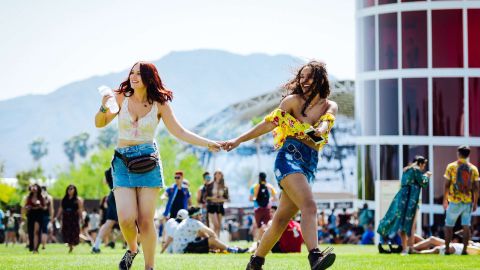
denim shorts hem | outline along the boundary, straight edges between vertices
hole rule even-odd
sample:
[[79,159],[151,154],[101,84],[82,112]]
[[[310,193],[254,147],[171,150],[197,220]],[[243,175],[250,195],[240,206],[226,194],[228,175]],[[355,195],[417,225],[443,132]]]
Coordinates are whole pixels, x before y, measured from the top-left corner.
[[161,185],[157,186],[115,186],[112,188],[112,192],[113,191],[118,188],[157,188],[161,189],[164,187]]
[[281,181],[285,179],[288,176],[292,174],[296,174],[296,173],[304,175],[310,184],[309,177],[304,171],[299,170],[297,171],[290,171],[281,175],[282,176],[276,177],[276,178],[278,186],[283,190],[283,187],[281,185]]
[[472,204],[470,203],[456,203],[450,202],[446,212],[445,222],[445,226],[448,227],[454,227],[457,220],[458,219],[460,218],[461,224],[463,226],[470,226],[471,224],[472,211],[471,210]]

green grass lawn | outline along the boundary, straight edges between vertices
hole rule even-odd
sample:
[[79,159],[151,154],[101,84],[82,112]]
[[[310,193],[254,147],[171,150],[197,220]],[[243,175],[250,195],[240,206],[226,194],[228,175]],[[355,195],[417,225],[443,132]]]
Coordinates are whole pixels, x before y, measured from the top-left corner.
[[[77,247],[72,254],[67,254],[67,248],[60,244],[48,245],[46,250],[40,250],[40,254],[30,254],[23,244],[12,247],[0,246],[0,270],[15,269],[29,269],[33,270],[50,269],[117,269],[117,265],[124,252],[121,248],[112,249],[103,247],[101,254],[90,254],[90,247],[84,244]],[[397,255],[379,255],[374,246],[365,246],[341,245],[335,247],[337,258],[336,263],[329,269],[343,269],[347,270],[368,269],[394,269],[417,270],[426,269],[430,270],[445,269],[480,269],[480,256],[460,256],[418,255],[401,256]],[[219,254],[197,255],[180,255],[158,254],[156,258],[156,269],[186,269],[190,270],[197,269],[205,270],[210,269],[244,269],[249,257],[249,254]],[[299,269],[309,269],[306,252],[299,254],[270,254],[267,258],[264,269],[268,270]],[[143,270],[143,257],[140,253],[136,258],[132,269]]]

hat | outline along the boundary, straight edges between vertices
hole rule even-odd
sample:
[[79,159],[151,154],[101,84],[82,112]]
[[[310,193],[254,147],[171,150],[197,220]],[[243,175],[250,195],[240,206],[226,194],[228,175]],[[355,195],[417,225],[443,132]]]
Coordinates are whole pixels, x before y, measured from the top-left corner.
[[187,218],[189,213],[188,212],[186,209],[180,209],[177,213],[176,219],[178,219],[183,220]]

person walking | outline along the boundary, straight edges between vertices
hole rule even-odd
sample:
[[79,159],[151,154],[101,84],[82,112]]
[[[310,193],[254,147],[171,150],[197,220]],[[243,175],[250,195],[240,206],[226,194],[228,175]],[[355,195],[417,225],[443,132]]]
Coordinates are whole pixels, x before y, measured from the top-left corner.
[[[157,241],[157,235],[154,223],[155,208],[160,189],[164,187],[164,180],[162,167],[157,144],[154,141],[158,124],[162,120],[169,132],[181,140],[191,144],[206,147],[212,151],[219,151],[220,147],[218,143],[199,136],[187,130],[178,122],[170,105],[173,98],[173,93],[165,87],[154,64],[146,62],[136,62],[131,69],[127,78],[114,93],[114,97],[107,95],[103,97],[101,106],[95,117],[95,125],[99,128],[106,127],[118,114],[118,142],[112,162],[113,188],[115,196],[120,227],[125,240],[128,244],[128,249],[119,263],[119,269],[130,269],[134,259],[138,252],[138,231],[142,234],[141,240],[145,265],[145,269],[153,269],[155,262],[155,252]],[[111,104],[117,103],[120,111],[112,110],[107,105],[107,101]]]
[[29,250],[34,253],[38,253],[38,247],[40,242],[41,232],[41,227],[43,220],[44,215],[44,211],[47,209],[44,197],[42,195],[41,191],[41,187],[37,184],[32,184],[29,188],[29,194],[26,198],[23,210],[26,214],[27,220],[28,235],[29,245]]
[[67,188],[64,196],[61,202],[56,218],[57,219],[61,216],[61,230],[62,236],[64,243],[68,244],[70,254],[73,250],[74,246],[78,245],[80,240],[80,221],[82,221],[83,203],[83,199],[78,196],[77,186],[70,184]]
[[288,224],[289,220],[300,210],[302,214],[301,225],[305,243],[309,252],[308,258],[312,270],[326,269],[334,263],[336,256],[331,249],[320,251],[318,247],[317,222],[316,218],[317,208],[310,185],[314,181],[318,163],[318,153],[328,141],[328,135],[333,126],[338,107],[334,101],[328,99],[330,88],[325,64],[315,61],[311,61],[300,68],[295,77],[287,83],[285,87],[288,91],[287,95],[281,102],[278,108],[266,116],[264,120],[248,131],[236,138],[222,144],[225,150],[230,151],[243,142],[253,139],[273,130],[274,140],[274,147],[279,150],[275,162],[274,171],[278,184],[283,190],[278,209],[272,221],[272,225],[263,236],[259,246],[247,266],[247,270],[261,270],[265,257],[279,239]]

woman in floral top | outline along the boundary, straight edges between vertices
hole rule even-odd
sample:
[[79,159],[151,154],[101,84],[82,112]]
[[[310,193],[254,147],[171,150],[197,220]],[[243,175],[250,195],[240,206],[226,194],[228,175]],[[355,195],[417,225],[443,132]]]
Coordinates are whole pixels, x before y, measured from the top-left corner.
[[404,168],[404,170],[401,181],[401,187],[394,198],[387,212],[384,217],[380,222],[377,231],[380,235],[386,238],[394,236],[400,231],[403,249],[402,254],[406,254],[413,251],[414,238],[413,225],[418,207],[421,189],[427,186],[432,172],[423,173],[427,164],[427,160],[422,156],[416,156],[412,164]]
[[[246,270],[261,270],[265,257],[280,237],[291,218],[300,210],[302,214],[302,230],[305,243],[309,251],[308,259],[313,270],[327,269],[335,262],[335,256],[330,249],[321,252],[318,247],[317,224],[316,218],[317,210],[310,185],[314,180],[318,162],[318,152],[328,140],[328,134],[333,126],[338,107],[335,102],[327,99],[330,93],[330,88],[325,64],[316,61],[312,61],[300,68],[296,76],[286,84],[286,88],[290,93],[282,100],[278,108],[270,114],[260,123],[239,137],[223,143],[223,149],[230,151],[241,143],[255,138],[273,130],[275,148],[279,150],[275,162],[274,171],[278,184],[283,190],[277,212],[273,218],[271,227],[265,232],[255,253],[250,260]],[[315,137],[322,137],[322,142],[316,143],[306,134],[308,128],[313,128]]]

